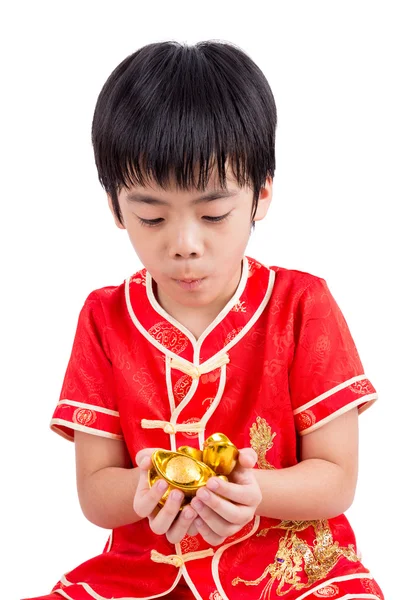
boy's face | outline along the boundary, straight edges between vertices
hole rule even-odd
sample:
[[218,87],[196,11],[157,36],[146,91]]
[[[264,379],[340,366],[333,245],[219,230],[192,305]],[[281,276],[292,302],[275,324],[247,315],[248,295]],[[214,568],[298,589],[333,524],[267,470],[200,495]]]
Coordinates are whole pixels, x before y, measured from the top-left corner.
[[[244,255],[251,229],[251,217],[253,202],[253,194],[250,188],[239,188],[229,169],[227,175],[227,190],[219,190],[218,179],[213,175],[204,193],[196,191],[182,191],[175,187],[164,190],[157,186],[123,188],[118,195],[125,228],[114,218],[117,226],[122,229],[126,228],[132,244],[140,260],[156,282],[158,299],[161,305],[176,318],[181,314],[189,314],[192,309],[200,309],[204,315],[216,316],[236,290],[241,274],[241,261]],[[267,213],[272,196],[272,181],[268,179],[261,191],[255,221],[263,219]],[[212,191],[214,196],[208,200],[200,198],[206,194],[211,195]],[[113,214],[111,198],[107,198]]]

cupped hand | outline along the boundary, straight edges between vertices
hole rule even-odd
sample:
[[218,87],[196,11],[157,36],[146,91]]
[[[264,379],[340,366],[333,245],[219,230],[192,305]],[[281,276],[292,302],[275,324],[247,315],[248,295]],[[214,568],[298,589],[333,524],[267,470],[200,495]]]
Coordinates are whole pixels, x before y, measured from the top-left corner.
[[200,535],[211,545],[219,545],[228,537],[234,535],[253,519],[256,510],[262,499],[261,491],[254,475],[253,468],[257,460],[257,454],[250,448],[240,449],[238,462],[231,474],[229,483],[217,477],[210,478],[206,485],[197,490],[196,497],[192,500],[191,505],[199,516],[194,523]]
[[151,455],[157,448],[147,448],[138,452],[136,456],[136,463],[140,469],[139,479],[133,502],[133,508],[138,516],[144,518],[148,518],[151,530],[155,533],[159,535],[165,534],[168,540],[172,543],[179,543],[186,534],[195,535],[197,530],[193,523],[198,513],[189,505],[180,510],[184,496],[183,492],[174,489],[169,495],[163,507],[159,508],[158,503],[168,487],[168,483],[163,479],[158,480],[152,487],[149,486],[148,479],[148,471],[151,467]]

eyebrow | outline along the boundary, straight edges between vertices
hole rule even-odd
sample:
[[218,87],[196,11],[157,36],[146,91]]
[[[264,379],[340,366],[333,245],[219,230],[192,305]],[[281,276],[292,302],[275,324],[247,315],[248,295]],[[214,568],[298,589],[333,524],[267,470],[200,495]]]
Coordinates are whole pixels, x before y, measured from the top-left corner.
[[[196,205],[203,202],[209,202],[217,199],[237,196],[239,192],[236,190],[214,190],[198,197],[192,200],[192,204]],[[163,205],[168,206],[171,204],[166,201],[153,197],[149,195],[138,192],[132,192],[126,195],[126,200],[131,203],[137,202],[138,203],[143,203],[151,205]]]

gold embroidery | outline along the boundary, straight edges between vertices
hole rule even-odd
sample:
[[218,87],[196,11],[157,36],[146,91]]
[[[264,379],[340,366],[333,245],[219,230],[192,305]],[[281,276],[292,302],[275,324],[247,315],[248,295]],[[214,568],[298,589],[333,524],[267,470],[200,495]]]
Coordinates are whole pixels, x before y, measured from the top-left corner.
[[[145,286],[146,286],[146,274],[144,269],[139,272],[131,276],[130,281],[131,282],[133,282],[137,284],[141,284]],[[138,275],[138,277],[135,277],[135,275]]]
[[246,308],[245,301],[238,301],[233,307],[231,310],[234,312],[241,312],[246,313],[247,309]]
[[209,598],[209,600],[223,600],[221,596],[217,590],[213,591],[215,592],[210,593]]
[[250,444],[257,454],[258,459],[257,464],[260,469],[272,469],[276,468],[267,461],[265,455],[273,446],[273,440],[277,434],[272,432],[271,428],[267,423],[265,419],[258,416],[250,429]]
[[[279,539],[279,547],[273,563],[269,564],[259,578],[251,581],[236,577],[231,584],[235,586],[239,583],[256,586],[269,575],[269,579],[261,593],[260,598],[271,598],[271,590],[275,581],[279,582],[276,591],[277,596],[282,596],[288,593],[293,589],[298,590],[309,587],[318,581],[324,579],[342,557],[354,562],[358,561],[354,546],[340,547],[338,541],[334,542],[327,519],[318,521],[283,521],[278,525],[260,531],[256,536],[267,536],[269,529],[281,529],[286,530],[285,536]],[[316,537],[312,546],[297,536],[296,532],[302,531],[313,526]],[[301,582],[299,575],[303,570],[308,579],[306,582]],[[291,586],[287,589],[283,589],[285,584]]]
[[244,327],[238,327],[237,329],[233,329],[226,337],[224,343],[224,347],[234,339],[240,332],[243,328]]

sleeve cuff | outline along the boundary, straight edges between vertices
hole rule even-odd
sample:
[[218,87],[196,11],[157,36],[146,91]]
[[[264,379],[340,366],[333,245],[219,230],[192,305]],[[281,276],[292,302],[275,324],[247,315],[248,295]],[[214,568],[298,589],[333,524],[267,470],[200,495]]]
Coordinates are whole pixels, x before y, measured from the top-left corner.
[[57,406],[50,423],[50,427],[52,431],[71,441],[74,441],[74,430],[82,431],[94,435],[120,440],[124,439],[120,425],[119,412],[101,407],[66,399],[58,402]]
[[375,389],[365,375],[360,375],[353,378],[338,385],[305,404],[293,411],[297,433],[303,435],[310,433],[337,417],[353,408],[358,407],[359,413],[363,412],[377,400],[378,396]]

